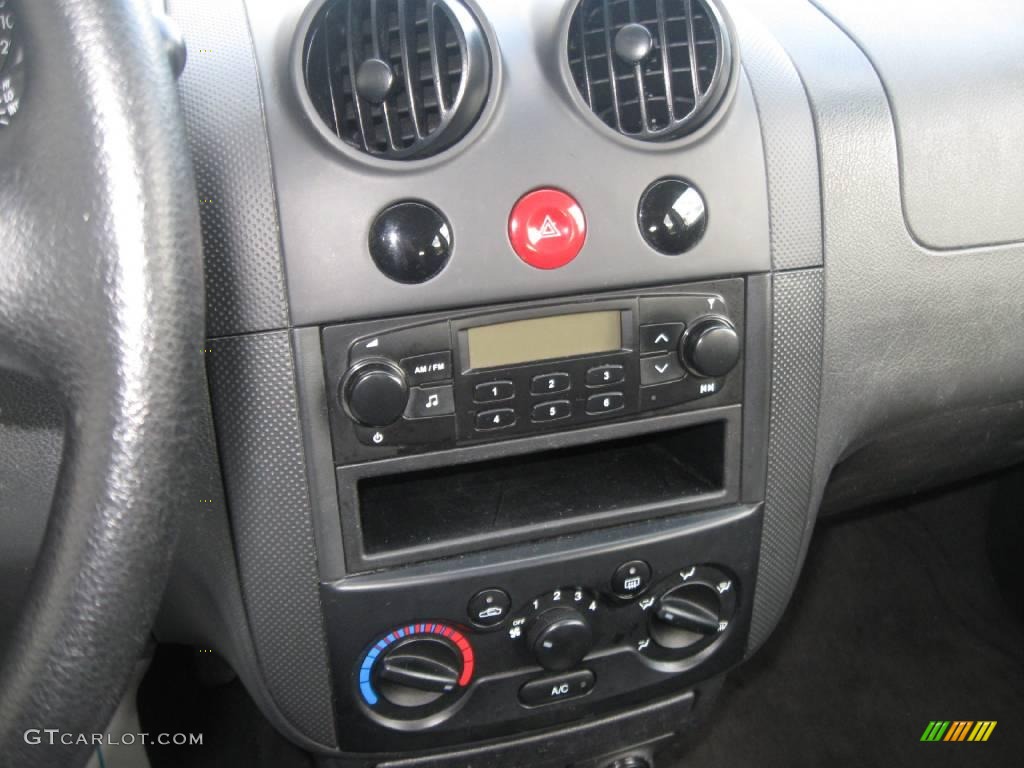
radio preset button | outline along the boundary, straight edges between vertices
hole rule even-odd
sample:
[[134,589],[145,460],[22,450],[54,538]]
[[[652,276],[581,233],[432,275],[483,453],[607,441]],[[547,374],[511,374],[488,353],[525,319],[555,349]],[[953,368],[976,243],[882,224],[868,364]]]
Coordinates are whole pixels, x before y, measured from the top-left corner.
[[552,394],[569,390],[571,386],[571,378],[568,373],[560,372],[556,372],[533,377],[531,381],[531,394],[538,395]]
[[619,392],[610,392],[592,395],[586,400],[586,413],[589,415],[595,415],[609,413],[622,409],[625,403],[623,394]]
[[449,350],[437,352],[405,358],[400,361],[401,366],[405,372],[410,384],[420,384],[452,379],[452,355]]
[[454,414],[454,396],[452,384],[427,388],[415,387],[411,389],[408,404],[404,414],[406,419],[421,419]]
[[658,324],[644,325],[640,327],[640,345],[641,353],[664,352],[674,349],[685,328],[685,323],[660,323]]
[[641,359],[641,385],[657,384],[677,380],[684,377],[684,372],[676,354],[665,354]]
[[587,387],[594,387],[615,384],[623,381],[625,377],[625,370],[623,365],[619,364],[608,364],[594,367],[587,370],[585,381]]
[[571,403],[567,400],[559,400],[536,404],[533,406],[531,416],[533,422],[540,422],[553,421],[568,418],[572,415],[572,408]]
[[473,393],[474,402],[481,403],[497,402],[512,399],[515,395],[515,388],[513,382],[505,380],[481,383],[474,386]]
[[510,409],[496,409],[477,413],[475,423],[477,431],[485,431],[505,428],[513,426],[516,422],[516,415],[514,410]]

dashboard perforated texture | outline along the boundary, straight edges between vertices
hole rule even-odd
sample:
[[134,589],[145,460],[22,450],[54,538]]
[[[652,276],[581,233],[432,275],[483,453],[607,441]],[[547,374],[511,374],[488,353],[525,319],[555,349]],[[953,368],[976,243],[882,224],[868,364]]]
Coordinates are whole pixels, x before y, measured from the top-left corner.
[[245,8],[240,0],[168,0],[168,11],[179,25],[188,43],[188,60],[179,85],[200,205],[207,304],[207,334],[212,337],[287,327],[288,319],[277,212],[271,174],[271,163],[262,110],[262,100]]
[[749,78],[760,118],[767,176],[772,263],[775,270],[803,269],[822,265],[821,192],[816,136],[810,106],[799,74],[781,45],[741,4],[733,4],[730,8],[743,49],[743,67]]
[[207,358],[215,423],[244,596],[256,648],[267,686],[285,717],[300,730],[321,744],[335,744],[325,640],[318,590],[318,574],[304,453],[300,429],[292,348],[287,331],[213,340]]
[[773,352],[766,497],[761,550],[748,653],[760,646],[775,627],[789,601],[802,557],[805,535],[813,517],[808,514],[814,476],[823,343],[823,270],[813,269],[773,275]]

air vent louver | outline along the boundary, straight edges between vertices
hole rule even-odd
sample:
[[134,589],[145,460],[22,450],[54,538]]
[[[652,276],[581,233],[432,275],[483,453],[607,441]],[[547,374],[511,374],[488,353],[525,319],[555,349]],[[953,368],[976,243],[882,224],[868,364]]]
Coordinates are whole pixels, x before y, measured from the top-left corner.
[[458,141],[476,123],[485,102],[490,82],[490,59],[485,36],[473,15],[458,0],[327,0],[312,20],[304,41],[302,66],[306,88],[316,112],[332,133],[349,145],[365,153],[393,159],[413,159],[431,156]]
[[732,65],[732,54],[727,29],[718,10],[710,0],[581,0],[569,24],[568,59],[573,78],[584,101],[605,124],[629,137],[647,141],[666,141],[696,130],[714,111],[726,90]]

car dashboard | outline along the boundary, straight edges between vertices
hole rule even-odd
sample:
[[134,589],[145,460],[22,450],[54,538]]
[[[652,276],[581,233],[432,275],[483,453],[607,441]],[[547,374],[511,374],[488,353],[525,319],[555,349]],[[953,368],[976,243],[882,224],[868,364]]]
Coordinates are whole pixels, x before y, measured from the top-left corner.
[[[1020,78],[1005,79],[1020,45],[1020,8],[997,3],[974,14],[965,36],[953,3],[757,0],[166,0],[189,48],[179,87],[198,193],[205,266],[209,411],[196,444],[206,472],[194,480],[201,509],[189,513],[154,635],[161,641],[213,648],[231,664],[268,721],[292,742],[340,766],[563,765],[638,768],[689,729],[710,720],[723,676],[763,646],[789,604],[820,509],[842,510],[1014,463],[1024,455],[1024,348],[1022,166],[1019,156]],[[987,56],[961,42],[987,39]]]

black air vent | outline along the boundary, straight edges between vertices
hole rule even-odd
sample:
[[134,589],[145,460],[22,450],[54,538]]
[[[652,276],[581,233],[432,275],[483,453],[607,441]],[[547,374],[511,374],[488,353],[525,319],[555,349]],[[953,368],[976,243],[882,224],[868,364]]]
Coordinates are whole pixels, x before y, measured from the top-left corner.
[[314,108],[331,133],[360,151],[394,159],[412,159],[430,156],[455,143],[473,126],[483,108],[490,82],[490,59],[482,29],[468,9],[456,0],[327,0],[312,19],[303,47],[303,75]]
[[676,138],[696,129],[716,110],[726,89],[732,65],[732,53],[727,29],[717,8],[710,0],[581,0],[571,19],[568,43],[568,56],[571,73],[584,101],[605,124],[622,134],[645,141],[662,141]]

